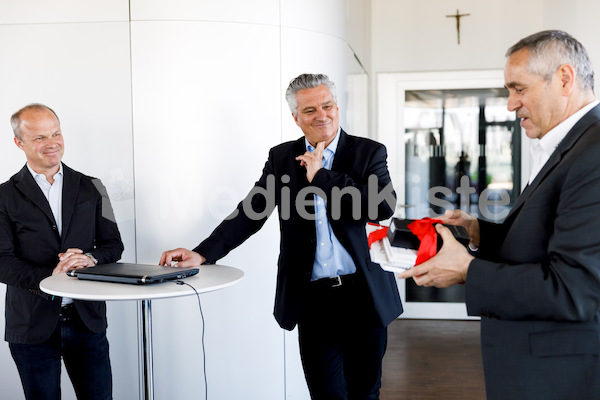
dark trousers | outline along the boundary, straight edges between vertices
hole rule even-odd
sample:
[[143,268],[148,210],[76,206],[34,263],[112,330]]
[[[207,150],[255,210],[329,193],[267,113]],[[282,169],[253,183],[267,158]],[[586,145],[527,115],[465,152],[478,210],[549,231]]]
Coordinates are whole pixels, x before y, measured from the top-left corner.
[[78,400],[112,400],[112,377],[109,356],[109,347],[105,332],[95,333],[88,330],[80,319],[74,307],[71,305],[61,313],[60,321],[52,335],[48,340],[40,344],[24,344],[8,343],[12,356],[17,366],[27,400],[60,400],[61,396],[60,382],[61,368],[61,357],[64,361],[65,366],[75,390],[76,395]]
[[375,317],[371,300],[360,278],[356,276],[340,286],[335,287],[325,282],[310,283],[312,287],[306,300],[302,317],[298,325],[300,352],[306,379],[312,400],[378,400],[381,383],[382,361],[387,345],[387,328],[379,326]]

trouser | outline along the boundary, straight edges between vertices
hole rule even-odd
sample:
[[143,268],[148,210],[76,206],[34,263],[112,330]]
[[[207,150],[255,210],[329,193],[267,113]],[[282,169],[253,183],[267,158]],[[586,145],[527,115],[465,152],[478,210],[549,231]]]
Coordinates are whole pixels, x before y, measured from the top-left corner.
[[9,343],[9,347],[19,373],[27,400],[60,400],[61,394],[60,384],[61,362],[62,358],[74,388],[78,400],[112,400],[112,379],[109,355],[109,347],[105,332],[95,333],[90,331],[81,320],[73,304],[62,308],[58,324],[50,338],[41,344],[25,344]]
[[381,383],[382,361],[387,343],[387,328],[378,326],[371,301],[365,286],[357,274],[342,279],[342,286],[337,286],[337,282],[328,280],[313,282],[303,308],[304,310],[298,326],[301,359],[312,400],[378,400]]

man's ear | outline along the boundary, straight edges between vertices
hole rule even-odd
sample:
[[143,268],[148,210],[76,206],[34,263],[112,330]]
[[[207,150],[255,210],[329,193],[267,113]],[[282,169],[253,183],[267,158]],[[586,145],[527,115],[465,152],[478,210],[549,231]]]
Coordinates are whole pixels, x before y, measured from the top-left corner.
[[14,137],[14,141],[17,146],[18,147],[22,150],[24,150],[23,141],[16,137]]
[[558,67],[557,73],[559,74],[559,78],[562,85],[563,94],[566,96],[570,95],[573,89],[575,81],[575,72],[573,66],[567,64],[563,64]]

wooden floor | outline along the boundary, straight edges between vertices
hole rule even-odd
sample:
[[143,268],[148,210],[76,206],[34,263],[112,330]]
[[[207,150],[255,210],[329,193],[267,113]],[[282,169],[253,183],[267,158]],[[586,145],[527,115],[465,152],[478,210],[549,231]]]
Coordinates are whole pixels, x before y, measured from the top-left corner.
[[383,370],[381,400],[486,400],[480,348],[479,321],[414,320],[400,319],[393,322],[388,329],[388,347],[383,362]]

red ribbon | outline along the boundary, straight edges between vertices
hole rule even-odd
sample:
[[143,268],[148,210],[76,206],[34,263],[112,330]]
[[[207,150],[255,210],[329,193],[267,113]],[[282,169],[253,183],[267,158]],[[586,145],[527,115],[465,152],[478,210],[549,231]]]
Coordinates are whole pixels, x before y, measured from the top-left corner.
[[415,235],[419,238],[420,242],[419,248],[417,252],[417,259],[415,265],[417,265],[430,259],[437,253],[437,232],[434,226],[435,223],[442,223],[442,221],[426,217],[422,219],[414,221],[407,226],[411,231]]
[[388,231],[388,227],[383,226],[371,223],[368,225],[379,226],[382,228],[372,232],[368,235],[368,244],[370,250],[372,244],[373,243],[386,237]]

